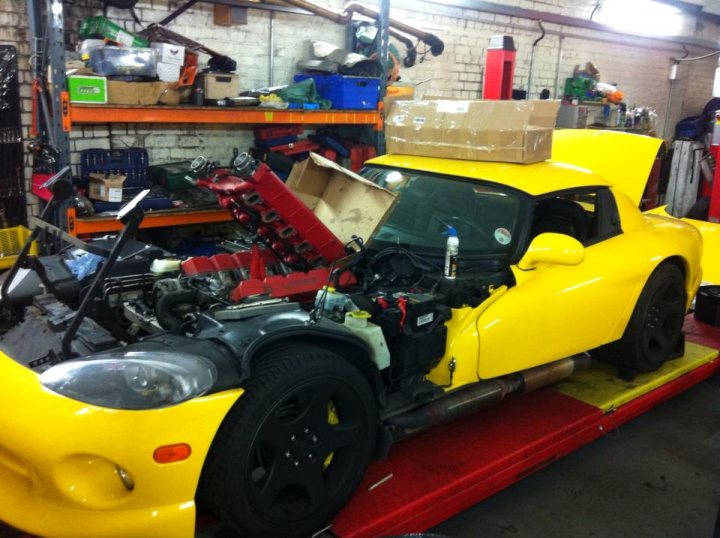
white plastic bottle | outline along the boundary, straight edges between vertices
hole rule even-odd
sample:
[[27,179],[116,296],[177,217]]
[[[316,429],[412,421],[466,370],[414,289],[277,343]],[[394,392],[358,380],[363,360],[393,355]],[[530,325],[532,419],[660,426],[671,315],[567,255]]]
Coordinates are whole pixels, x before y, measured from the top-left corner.
[[444,270],[444,276],[448,279],[455,279],[457,274],[457,269],[459,246],[459,240],[456,229],[452,226],[448,226],[448,237],[446,245],[446,252]]

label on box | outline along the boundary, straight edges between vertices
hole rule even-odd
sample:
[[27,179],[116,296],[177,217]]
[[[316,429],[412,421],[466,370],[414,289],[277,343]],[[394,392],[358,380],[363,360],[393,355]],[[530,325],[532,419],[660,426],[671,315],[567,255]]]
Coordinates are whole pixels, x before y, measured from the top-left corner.
[[437,112],[444,113],[467,113],[469,109],[469,101],[452,101],[444,100],[438,102],[437,108]]
[[169,82],[177,82],[180,77],[180,73],[182,66],[168,63],[164,62],[158,62],[157,67],[157,75],[160,81]]
[[132,47],[135,39],[134,36],[122,30],[119,30],[115,40],[123,45],[127,47]]
[[[109,202],[121,202],[122,198],[123,188],[108,188],[108,194],[107,198]],[[105,191],[105,186],[101,187],[101,191]]]
[[425,122],[425,117],[419,116],[418,116],[413,119],[413,123],[417,125],[423,125]]
[[434,317],[434,313],[431,313],[433,312],[423,315],[417,317],[417,325],[418,327],[429,323],[433,321]]

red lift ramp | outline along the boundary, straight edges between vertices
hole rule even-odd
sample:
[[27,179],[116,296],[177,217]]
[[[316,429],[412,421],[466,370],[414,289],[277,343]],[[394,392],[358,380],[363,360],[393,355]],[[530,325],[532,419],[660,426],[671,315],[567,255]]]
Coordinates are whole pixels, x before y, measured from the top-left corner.
[[388,459],[371,465],[358,491],[332,524],[331,532],[341,538],[371,538],[423,531],[447,519],[651,409],[655,406],[715,374],[720,368],[717,348],[720,344],[720,331],[687,318],[685,328],[688,340],[684,357],[669,362],[656,372],[641,375],[631,382],[617,379],[615,367],[596,363],[591,370],[579,372],[552,387],[530,394],[511,397],[498,405],[452,423],[425,431],[394,446]]

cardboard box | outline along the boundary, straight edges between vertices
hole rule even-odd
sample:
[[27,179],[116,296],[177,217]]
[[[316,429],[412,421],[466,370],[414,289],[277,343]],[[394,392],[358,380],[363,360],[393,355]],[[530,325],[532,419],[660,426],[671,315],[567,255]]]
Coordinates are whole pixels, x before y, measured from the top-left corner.
[[205,100],[217,100],[232,97],[237,97],[239,93],[239,78],[237,74],[227,73],[202,73],[202,84]]
[[345,243],[350,241],[354,234],[367,241],[384,220],[386,215],[396,200],[396,195],[319,155],[310,152],[310,157],[294,166],[286,184],[304,202],[338,239]]
[[559,105],[559,101],[481,101],[441,99],[440,100],[400,101],[395,103],[386,122],[385,130],[388,153],[471,160],[529,163],[550,159],[552,147],[552,134]]
[[384,98],[384,110],[386,115],[389,115],[395,102],[402,100],[406,101],[414,99],[415,91],[415,86],[407,86],[399,84],[394,84],[387,87],[386,94]]
[[154,105],[159,103],[171,105],[179,103],[179,94],[175,95],[174,83],[166,82],[134,82],[108,81],[108,103],[112,104],[133,105]]
[[162,62],[158,62],[157,67],[157,75],[160,81],[167,82],[178,82],[180,76],[180,72],[183,66]]
[[185,47],[181,46],[164,43],[152,43],[151,48],[155,50],[157,57],[157,61],[164,63],[180,66],[184,65],[185,55]]
[[107,80],[105,77],[91,76],[71,76],[67,78],[68,90],[70,101],[74,103],[79,103],[102,104],[107,103],[108,95]]
[[89,188],[88,197],[95,200],[100,200],[110,202],[122,202],[123,185],[127,176],[110,174],[107,176],[101,173],[89,173]]

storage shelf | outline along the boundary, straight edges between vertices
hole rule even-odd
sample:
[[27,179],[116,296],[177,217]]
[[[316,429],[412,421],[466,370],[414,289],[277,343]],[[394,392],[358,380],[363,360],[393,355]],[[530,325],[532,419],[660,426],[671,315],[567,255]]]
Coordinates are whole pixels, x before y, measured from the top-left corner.
[[159,106],[86,105],[73,104],[66,102],[63,108],[63,128],[69,132],[74,124],[118,123],[164,123],[187,124],[243,124],[247,125],[268,124],[339,124],[372,125],[377,130],[382,130],[382,116],[378,110],[328,110],[316,111],[286,110],[255,108],[236,108],[181,106],[177,107]]
[[[146,211],[145,216],[140,228],[153,228],[233,221],[233,217],[227,210],[221,209],[170,209],[168,210],[160,210]],[[68,208],[66,213],[67,223],[67,232],[74,236],[85,234],[103,233],[119,231],[123,228],[122,223],[113,216],[78,217],[75,208]]]

